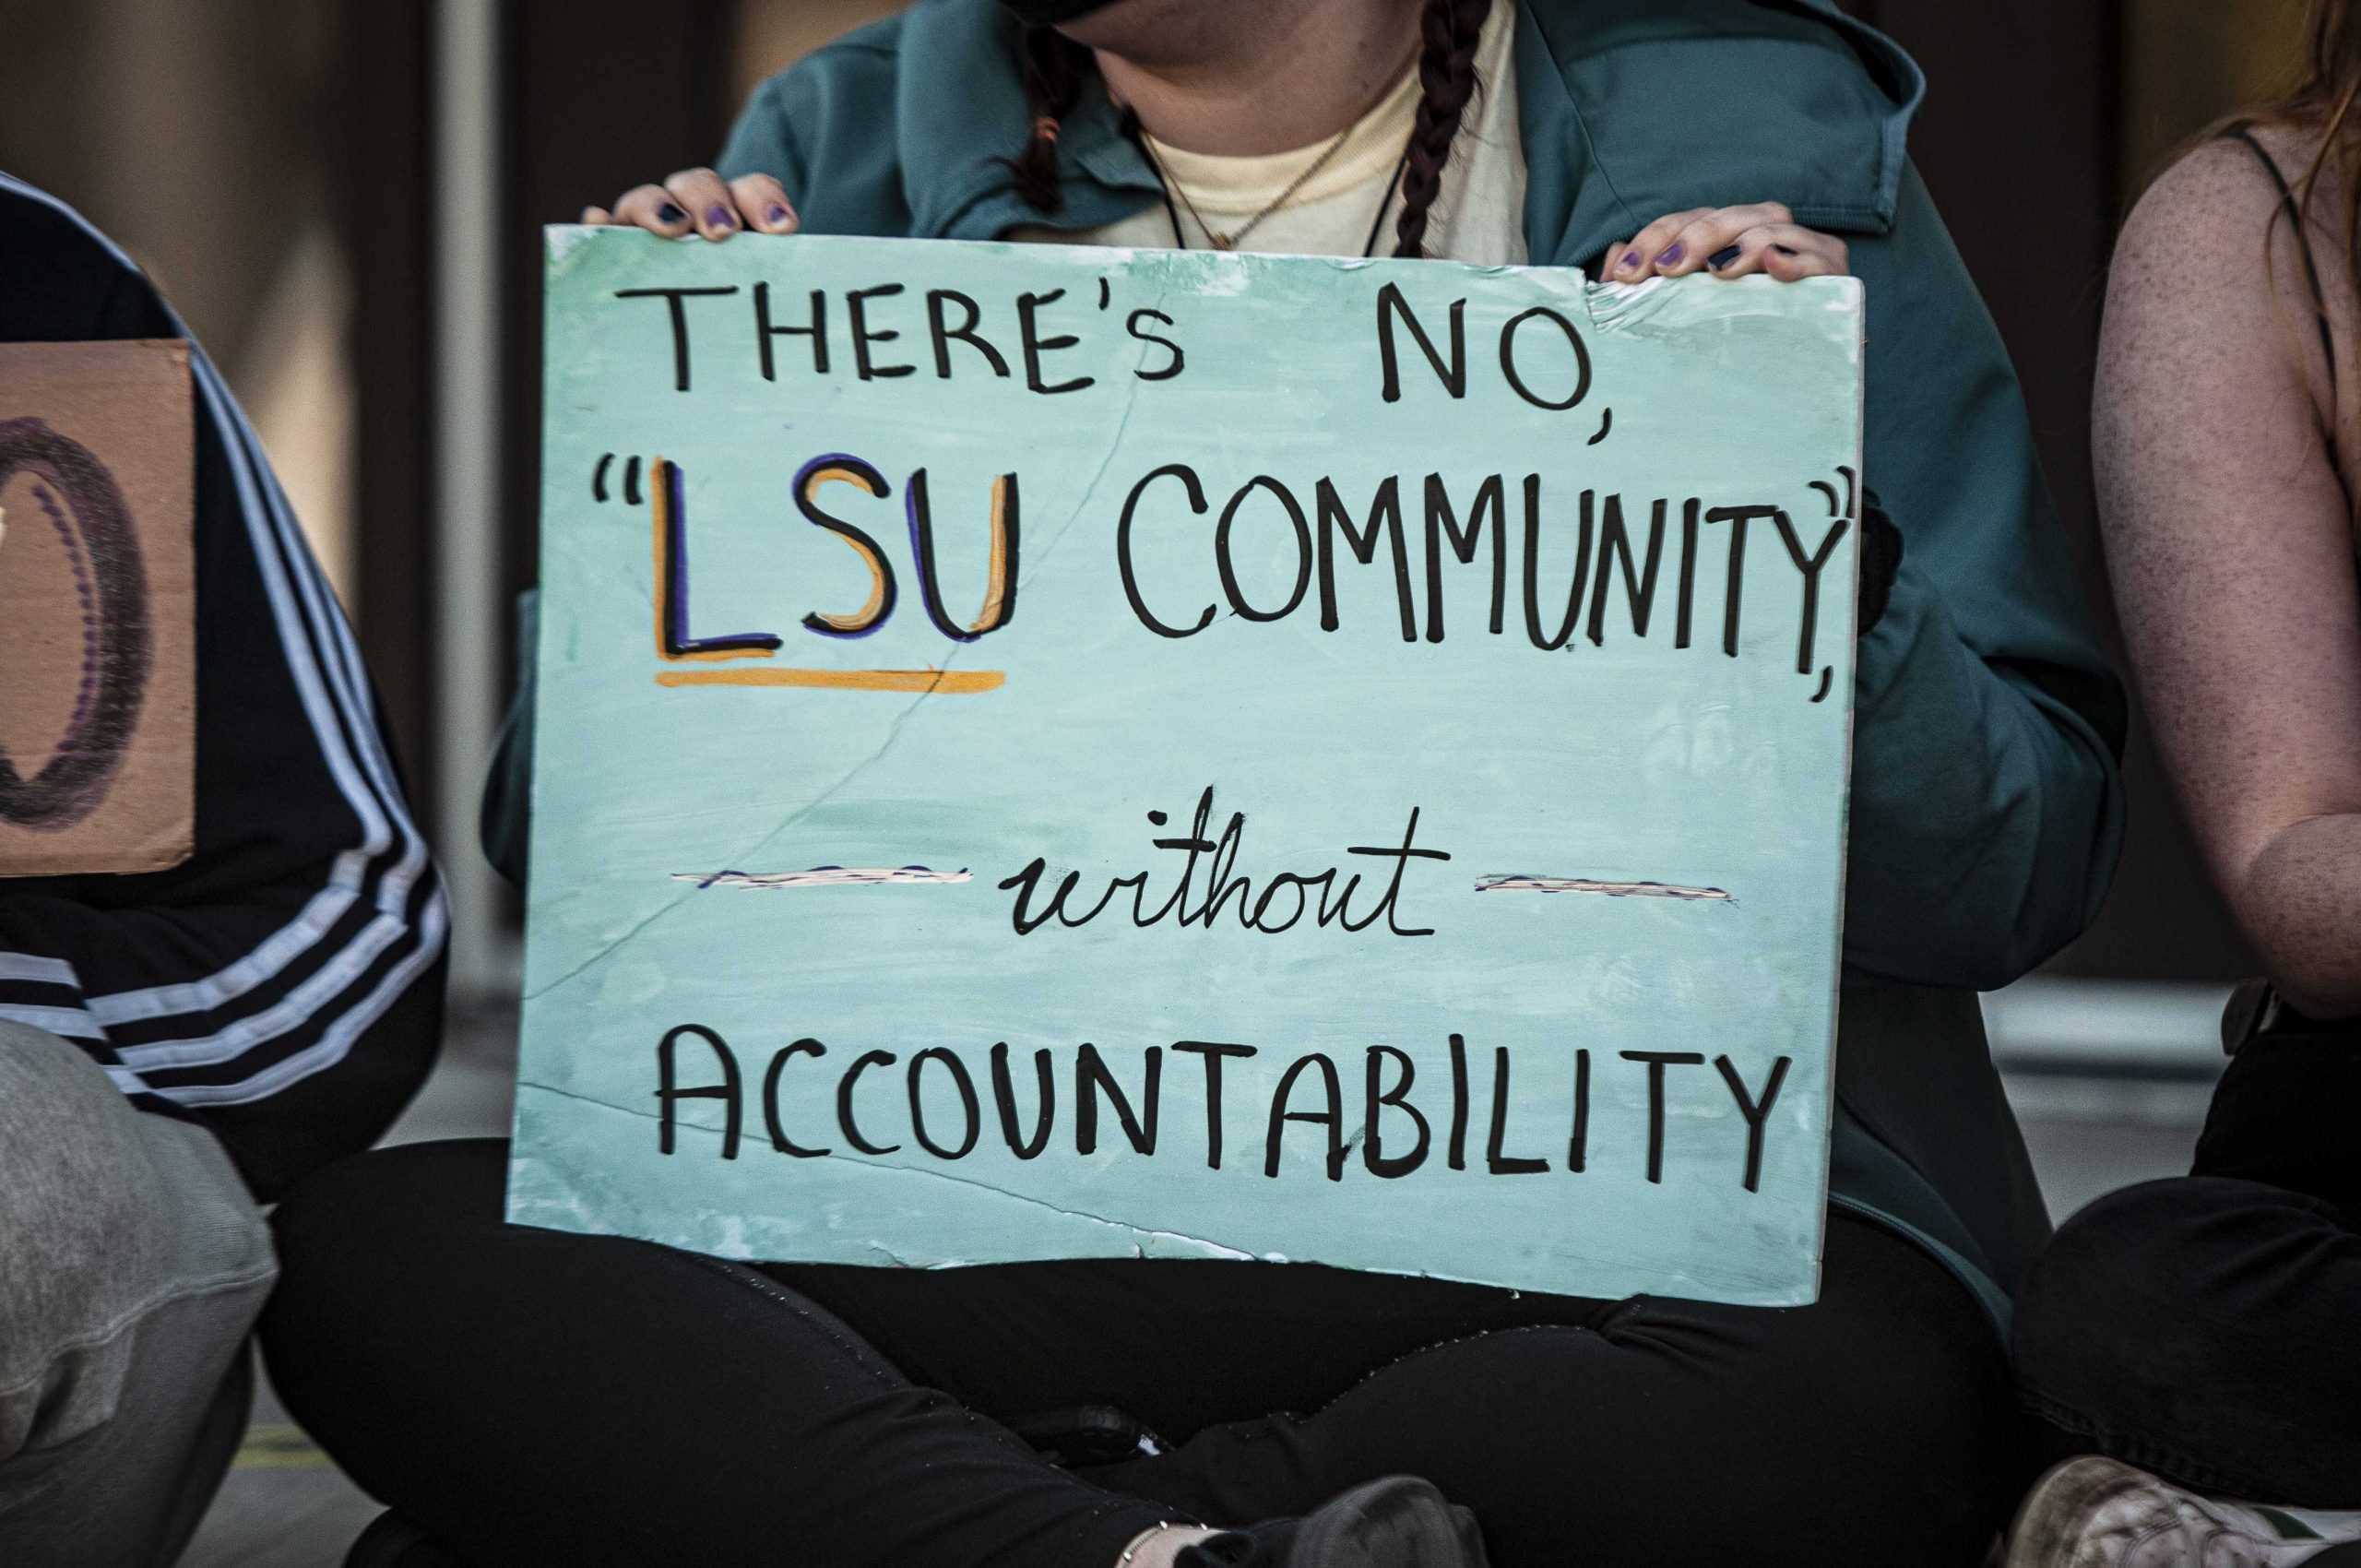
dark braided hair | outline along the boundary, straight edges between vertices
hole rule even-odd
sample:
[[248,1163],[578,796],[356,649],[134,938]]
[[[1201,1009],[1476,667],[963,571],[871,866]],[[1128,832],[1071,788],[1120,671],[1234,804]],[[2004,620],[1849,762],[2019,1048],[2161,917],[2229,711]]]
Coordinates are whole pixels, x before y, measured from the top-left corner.
[[1477,84],[1474,64],[1480,30],[1492,0],[1428,0],[1421,16],[1422,47],[1418,65],[1421,93],[1402,172],[1403,206],[1396,223],[1396,257],[1422,256],[1431,205],[1440,192],[1442,174],[1454,137]]
[[[1481,30],[1492,0],[1426,0],[1420,21],[1422,45],[1418,63],[1421,93],[1402,172],[1402,209],[1396,220],[1396,257],[1422,256],[1431,207],[1438,195],[1453,139],[1477,85],[1474,65]],[[1055,214],[1062,206],[1055,148],[1060,122],[1075,107],[1096,62],[1091,51],[1049,26],[1028,25],[1023,30],[1020,49],[1024,89],[1034,118],[1029,140],[1017,158],[1003,160],[1014,175],[1019,196],[1038,211]]]
[[1023,86],[1033,118],[1029,139],[1017,158],[1001,160],[1011,170],[1019,195],[1028,205],[1048,215],[1060,211],[1063,204],[1055,148],[1060,123],[1079,103],[1085,84],[1096,65],[1092,51],[1049,26],[1028,25],[1023,30],[1020,44]]

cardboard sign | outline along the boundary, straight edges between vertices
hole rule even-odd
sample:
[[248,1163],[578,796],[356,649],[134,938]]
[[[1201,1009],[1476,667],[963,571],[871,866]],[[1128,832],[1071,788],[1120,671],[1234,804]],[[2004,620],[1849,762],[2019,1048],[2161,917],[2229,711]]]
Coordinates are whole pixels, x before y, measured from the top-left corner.
[[184,861],[194,843],[195,618],[192,392],[186,344],[176,340],[0,344],[0,877],[160,871]]
[[1823,1217],[1852,685],[1862,315],[1853,279],[1590,285],[1572,270],[837,238],[676,245],[635,232],[554,229],[550,232],[540,693],[524,1036],[508,1213],[536,1226],[635,1235],[734,1257],[920,1266],[1095,1255],[1299,1260],[1602,1297],[1645,1290],[1762,1304],[1812,1300]]

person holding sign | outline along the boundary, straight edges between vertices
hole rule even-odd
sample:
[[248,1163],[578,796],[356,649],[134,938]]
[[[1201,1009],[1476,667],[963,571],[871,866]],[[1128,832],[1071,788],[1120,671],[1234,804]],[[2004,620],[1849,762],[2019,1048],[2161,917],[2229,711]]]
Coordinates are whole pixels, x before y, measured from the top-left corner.
[[[1318,1266],[1126,1258],[928,1269],[737,1264],[634,1241],[504,1225],[500,1145],[398,1149],[324,1173],[280,1213],[287,1277],[267,1334],[289,1405],[350,1471],[397,1509],[362,1560],[381,1563],[812,1562],[911,1565],[1452,1565],[1979,1562],[2025,1476],[2000,1326],[2009,1293],[2047,1223],[1986,1053],[1975,991],[2009,981],[2081,931],[2116,853],[2120,697],[2082,614],[2003,352],[1902,144],[1922,80],[1898,48],[1826,5],[1715,0],[1640,8],[1592,0],[934,1],[825,49],[759,90],[720,159],[585,214],[687,241],[803,232],[1420,257],[1593,269],[1608,281],[1857,274],[1870,312],[1866,467],[1894,523],[1863,553],[1832,1219],[1817,1303],[1774,1311],[1644,1296],[1590,1301]],[[520,875],[528,696],[486,813],[494,857]],[[858,637],[888,612],[883,570],[870,601],[818,629]],[[765,318],[763,341],[813,353],[813,316]],[[989,328],[950,316],[941,347],[980,362]],[[665,623],[666,656],[711,652]],[[878,485],[840,453],[829,481]],[[1025,438],[1058,439],[1054,401]]]

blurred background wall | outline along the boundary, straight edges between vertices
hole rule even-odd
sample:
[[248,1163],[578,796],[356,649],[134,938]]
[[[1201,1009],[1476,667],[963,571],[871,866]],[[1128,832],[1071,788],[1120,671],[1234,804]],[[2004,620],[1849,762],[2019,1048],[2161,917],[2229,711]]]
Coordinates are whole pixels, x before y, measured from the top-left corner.
[[[713,154],[750,87],[819,42],[893,8],[880,0],[424,0],[390,5],[352,0],[78,0],[70,6],[0,0],[0,165],[73,200],[150,267],[221,362],[251,410],[360,632],[457,887],[464,988],[495,997],[514,978],[514,909],[472,850],[473,794],[512,667],[508,600],[532,576],[537,485],[538,226]],[[2219,113],[2285,82],[2294,66],[2302,0],[1853,0],[1849,8],[1900,38],[1933,80],[1912,145],[2022,369],[2046,461],[2094,602],[2112,625],[2095,552],[2086,444],[2088,378],[2109,239],[2129,200],[2181,140]],[[2130,758],[2134,832],[2100,926],[2053,964],[2048,980],[2152,983],[2046,994],[2108,999],[2117,1036],[2140,1033],[2139,997],[2189,1003],[2192,993],[2153,988],[2227,980],[2250,960],[2201,877],[2143,739]]]

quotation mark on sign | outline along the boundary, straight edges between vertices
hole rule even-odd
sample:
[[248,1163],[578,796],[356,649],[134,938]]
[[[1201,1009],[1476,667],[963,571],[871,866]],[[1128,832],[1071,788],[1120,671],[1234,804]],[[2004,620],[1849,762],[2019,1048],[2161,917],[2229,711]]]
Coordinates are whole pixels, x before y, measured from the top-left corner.
[[[623,474],[623,495],[628,505],[640,505],[644,500],[641,491],[641,458],[633,455],[625,462]],[[592,492],[595,502],[604,504],[610,500],[608,477],[617,455],[613,453],[601,454],[594,469],[592,481]]]
[[1840,464],[1835,470],[1845,481],[1845,498],[1840,507],[1835,487],[1827,481],[1812,481],[1809,487],[1820,492],[1827,501],[1830,517],[1856,518],[1857,499],[1856,474],[1851,468]]
[[[1857,518],[1857,481],[1854,469],[1839,464],[1835,470],[1844,480],[1844,498],[1840,505],[1836,487],[1828,481],[1812,481],[1809,487],[1821,493],[1827,502],[1829,516],[1849,524]],[[1833,683],[1833,666],[1823,666],[1818,689],[1809,700],[1816,704],[1826,699]]]

